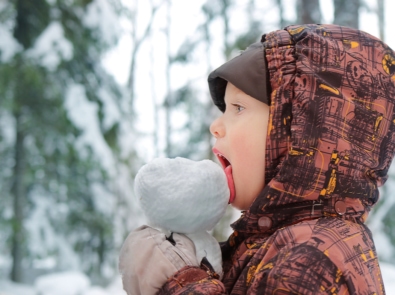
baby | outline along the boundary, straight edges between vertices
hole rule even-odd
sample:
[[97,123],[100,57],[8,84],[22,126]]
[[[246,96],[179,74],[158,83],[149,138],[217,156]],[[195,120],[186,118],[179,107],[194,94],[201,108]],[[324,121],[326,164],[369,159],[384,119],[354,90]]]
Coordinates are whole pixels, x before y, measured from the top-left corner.
[[[124,249],[128,249],[130,244],[147,245],[147,255],[137,264],[127,263],[142,254],[137,251],[122,252],[120,259],[125,290],[143,280],[150,280],[156,284],[154,291],[141,288],[136,294],[385,294],[376,252],[371,233],[364,223],[370,210],[379,199],[378,187],[385,183],[395,149],[395,53],[380,40],[362,31],[334,25],[297,25],[263,35],[261,41],[253,44],[240,54],[211,73],[208,79],[213,102],[223,113],[209,128],[216,140],[213,151],[223,166],[232,196],[232,205],[244,211],[240,219],[231,225],[234,231],[226,242],[221,243],[224,276],[221,280],[197,260],[187,260],[194,255],[194,248],[183,235],[174,245],[169,245],[159,232],[146,229],[134,231],[125,241]],[[186,259],[174,260],[167,250],[177,248],[183,253]],[[155,265],[156,254],[167,257],[166,265]],[[156,268],[161,268],[162,277],[151,277],[150,272]],[[138,270],[133,278],[125,275],[131,269]]]

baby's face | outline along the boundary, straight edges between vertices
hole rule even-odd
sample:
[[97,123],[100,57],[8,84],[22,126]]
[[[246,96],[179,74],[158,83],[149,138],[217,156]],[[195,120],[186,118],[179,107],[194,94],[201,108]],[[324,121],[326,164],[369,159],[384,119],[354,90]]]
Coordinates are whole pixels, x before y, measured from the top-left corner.
[[264,187],[265,159],[266,140],[269,115],[269,106],[248,95],[237,88],[232,84],[228,82],[225,94],[226,111],[210,125],[210,130],[216,140],[213,150],[217,156],[226,172],[230,186],[234,183],[235,195],[232,205],[236,208],[242,210],[247,210]]

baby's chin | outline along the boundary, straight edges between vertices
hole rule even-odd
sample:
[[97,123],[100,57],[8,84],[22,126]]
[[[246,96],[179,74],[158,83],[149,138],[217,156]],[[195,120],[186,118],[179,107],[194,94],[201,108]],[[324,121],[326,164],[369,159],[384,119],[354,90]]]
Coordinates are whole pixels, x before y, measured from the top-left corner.
[[237,192],[237,185],[234,187],[236,188],[236,192],[234,197],[234,201],[231,204],[234,208],[241,211],[245,211],[249,209],[250,208],[252,204],[258,196],[260,194],[261,190],[257,193],[245,192],[240,192],[240,189],[239,191],[239,195]]
[[237,194],[236,193],[234,200],[231,204],[233,208],[238,209],[236,210],[244,211],[249,209],[249,206],[243,202],[241,202],[243,201],[237,198]]

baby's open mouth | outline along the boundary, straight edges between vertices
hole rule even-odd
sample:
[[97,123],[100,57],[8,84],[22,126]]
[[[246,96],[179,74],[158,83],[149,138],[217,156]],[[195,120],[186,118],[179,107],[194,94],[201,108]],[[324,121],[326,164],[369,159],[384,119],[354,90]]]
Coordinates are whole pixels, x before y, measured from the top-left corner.
[[224,170],[225,169],[232,164],[228,161],[226,157],[221,154],[217,153],[219,154],[216,154],[216,155],[220,162]]
[[226,176],[227,178],[228,185],[230,192],[229,203],[231,203],[234,201],[235,197],[235,187],[232,172],[232,166],[228,159],[218,150],[215,148],[213,148],[213,152],[217,157],[223,168]]

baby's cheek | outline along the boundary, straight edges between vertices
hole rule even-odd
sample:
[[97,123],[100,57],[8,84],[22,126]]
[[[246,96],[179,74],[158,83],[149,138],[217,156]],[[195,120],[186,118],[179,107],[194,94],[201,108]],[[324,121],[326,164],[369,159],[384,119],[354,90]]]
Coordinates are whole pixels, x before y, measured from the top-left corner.
[[254,146],[253,142],[248,134],[248,132],[242,131],[238,133],[238,135],[233,138],[230,144],[231,144],[231,149],[239,154],[241,154],[245,156],[248,152],[249,155],[253,150]]

